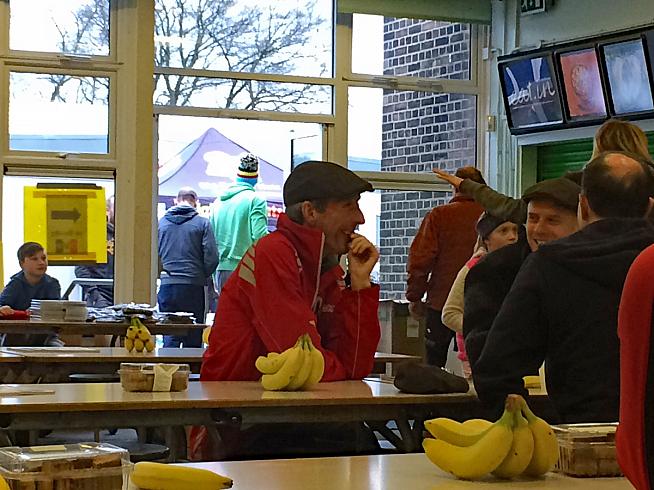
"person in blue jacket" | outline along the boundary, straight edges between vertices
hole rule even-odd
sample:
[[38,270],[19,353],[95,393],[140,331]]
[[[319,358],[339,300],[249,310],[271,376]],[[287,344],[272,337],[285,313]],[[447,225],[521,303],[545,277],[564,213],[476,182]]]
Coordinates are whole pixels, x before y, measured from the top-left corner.
[[[43,246],[35,242],[26,242],[18,248],[17,255],[21,271],[12,276],[0,295],[0,316],[14,315],[15,310],[28,310],[33,299],[46,300],[60,300],[61,290],[58,280],[46,274],[48,263],[47,256]],[[10,335],[4,338],[4,345],[43,345],[58,346],[62,344],[57,336],[29,335],[17,334],[19,335]]]
[[[182,188],[179,192],[174,204],[159,222],[158,233],[158,252],[161,270],[161,283],[157,297],[159,310],[163,312],[190,312],[194,314],[197,323],[203,323],[205,319],[205,284],[218,265],[218,254],[215,239],[208,220],[198,214],[197,207],[198,199],[197,194],[192,188]],[[164,347],[202,347],[202,331],[198,330],[183,336],[164,336]]]

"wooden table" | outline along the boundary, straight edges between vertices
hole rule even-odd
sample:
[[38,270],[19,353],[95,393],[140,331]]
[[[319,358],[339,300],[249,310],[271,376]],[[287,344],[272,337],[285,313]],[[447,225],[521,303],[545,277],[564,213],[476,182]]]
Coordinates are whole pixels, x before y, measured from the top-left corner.
[[[0,352],[0,382],[9,383],[64,383],[68,381],[68,376],[73,373],[92,374],[113,374],[119,369],[120,363],[127,362],[189,363],[192,373],[199,373],[205,348],[161,348],[149,353],[130,353],[122,347],[12,347],[1,347]],[[418,357],[399,354],[375,353],[374,373],[385,373],[389,371],[389,366]]]
[[[0,320],[0,334],[10,333],[15,334],[51,334],[74,335],[107,335],[124,336],[129,325],[125,323],[105,322],[56,322],[21,320]],[[203,329],[208,326],[204,324],[178,324],[158,323],[156,324],[146,324],[147,328],[152,334],[159,335],[186,335],[190,330]]]
[[[402,452],[416,450],[422,438],[422,420],[438,416],[446,416],[463,420],[483,413],[475,394],[416,395],[400,393],[392,384],[373,380],[320,383],[315,389],[304,392],[264,392],[259,382],[190,382],[188,391],[168,393],[126,393],[118,383],[97,383],[26,385],[30,387],[53,390],[55,393],[0,398],[0,429],[34,431],[41,429],[86,429],[129,426],[162,427],[226,424],[236,426],[259,423],[366,422],[381,433]],[[394,421],[400,433],[400,438],[385,427],[389,421]],[[177,456],[177,448],[169,441],[173,459]]]
[[547,489],[566,490],[627,490],[633,488],[625,478],[573,478],[551,472],[542,478],[509,481],[488,477],[480,481],[463,481],[443,472],[430,462],[424,454],[388,454],[386,455],[251,461],[216,462],[184,464],[188,466],[204,468],[232,478],[234,482],[232,490],[253,489],[282,490],[442,490],[512,489],[517,490]]

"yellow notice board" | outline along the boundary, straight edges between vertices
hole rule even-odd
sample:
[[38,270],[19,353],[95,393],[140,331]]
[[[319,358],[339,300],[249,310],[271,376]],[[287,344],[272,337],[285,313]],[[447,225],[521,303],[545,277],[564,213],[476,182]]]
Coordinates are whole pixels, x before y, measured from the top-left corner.
[[106,218],[105,196],[104,189],[93,185],[76,187],[45,185],[37,185],[37,187],[24,187],[24,240],[37,242],[43,245],[46,250],[49,262],[55,265],[72,265],[78,263],[107,263]]

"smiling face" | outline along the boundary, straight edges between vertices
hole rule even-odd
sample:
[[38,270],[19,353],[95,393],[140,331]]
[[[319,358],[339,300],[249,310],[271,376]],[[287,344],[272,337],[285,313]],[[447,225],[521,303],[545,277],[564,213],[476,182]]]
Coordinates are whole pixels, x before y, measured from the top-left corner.
[[29,256],[26,256],[24,260],[20,264],[25,275],[29,278],[41,278],[46,272],[48,264],[47,257],[44,251],[39,251]]
[[355,231],[357,227],[365,222],[364,216],[359,207],[359,195],[350,199],[334,201],[329,201],[326,206],[325,210],[321,212],[313,208],[313,212],[305,219],[306,224],[314,228],[321,229],[325,236],[325,241],[323,255],[338,255],[347,253],[349,249],[349,244],[351,240],[351,234]]
[[516,242],[518,238],[518,225],[509,221],[508,221],[501,224],[497,227],[484,239],[484,243],[488,252],[492,252],[505,246]]
[[557,206],[550,201],[535,199],[529,202],[526,229],[528,242],[531,250],[536,251],[541,244],[570,235],[578,230],[577,218],[576,214],[564,208]]

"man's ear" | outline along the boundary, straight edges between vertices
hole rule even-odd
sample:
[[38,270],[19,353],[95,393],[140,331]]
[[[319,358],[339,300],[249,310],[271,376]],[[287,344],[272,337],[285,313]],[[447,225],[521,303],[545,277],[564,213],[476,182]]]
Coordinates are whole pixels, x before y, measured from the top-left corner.
[[317,215],[317,211],[310,201],[303,201],[301,207],[303,218],[303,223],[311,227],[315,225]]
[[651,216],[653,216],[654,210],[654,197],[649,197],[649,202],[647,210],[645,214],[646,217]]
[[579,194],[578,215],[578,219],[580,226],[583,224],[588,222],[590,217],[590,210],[587,197],[583,194]]

